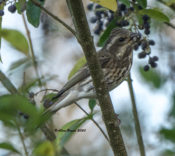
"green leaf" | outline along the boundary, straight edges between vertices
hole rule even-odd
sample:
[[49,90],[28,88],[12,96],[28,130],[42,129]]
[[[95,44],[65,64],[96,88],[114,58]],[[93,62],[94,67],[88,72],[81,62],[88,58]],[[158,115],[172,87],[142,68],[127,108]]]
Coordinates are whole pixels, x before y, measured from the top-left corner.
[[104,46],[112,30],[112,29],[116,27],[116,19],[113,19],[110,23],[106,29],[100,37],[99,42],[98,40],[97,46],[102,47]]
[[[34,4],[31,0],[30,0],[27,2],[27,6],[26,11],[27,18],[30,24],[31,23],[34,27],[38,27],[40,23],[40,19],[41,9]],[[43,1],[39,0],[35,0],[43,6],[44,4],[44,0]]]
[[[16,120],[16,118],[19,112],[21,112],[29,116],[29,118],[26,122],[25,124],[25,128],[32,132],[38,128],[38,126],[42,125],[47,119],[48,118],[41,117],[43,112],[43,110],[38,110],[26,97],[19,95],[3,95],[5,96],[0,96],[0,114],[4,114],[4,116],[8,116],[9,118],[9,120]],[[3,116],[1,116],[3,120]]]
[[11,46],[18,50],[26,55],[28,55],[29,49],[28,42],[24,35],[20,32],[16,30],[10,29],[2,29],[0,32],[1,37],[5,39],[5,40],[11,44]]
[[160,131],[160,134],[166,139],[173,142],[174,144],[175,142],[175,128],[171,129],[162,128]]
[[21,154],[13,145],[7,142],[3,142],[1,143],[0,144],[0,148],[3,149],[7,150],[14,153]]
[[163,13],[160,11],[156,9],[142,9],[144,10],[140,10],[139,13],[140,14],[144,15],[145,14],[146,14],[152,18],[159,21],[164,22],[169,22],[169,17],[168,17]]
[[17,0],[19,1],[15,3],[16,5],[17,10],[20,15],[26,8],[26,0]]
[[124,4],[128,7],[130,7],[130,3],[129,0],[119,0],[120,2]]
[[32,62],[31,58],[27,57],[20,59],[12,63],[9,68],[9,71],[13,70],[22,66],[26,64],[30,64]]
[[175,119],[175,91],[172,96],[172,106],[171,110],[169,114],[169,117],[174,117]]
[[81,57],[83,58],[80,58],[74,66],[70,73],[69,74],[68,79],[69,79],[82,67],[86,64],[86,60],[85,57]]
[[34,150],[32,154],[35,156],[55,156],[55,152],[53,144],[49,141],[45,141],[43,142],[37,146]]
[[59,148],[62,148],[66,142],[70,139],[79,127],[89,119],[88,117],[85,117],[81,119],[77,119],[69,122],[65,124],[62,128],[58,130],[58,134],[56,140],[56,142]]
[[146,72],[144,71],[142,67],[140,67],[139,70],[141,75],[143,79],[155,88],[159,89],[166,81],[166,80],[165,76],[161,75],[160,73],[155,70],[150,70]]
[[96,104],[96,100],[94,99],[90,99],[89,102],[89,107],[91,110],[92,113],[93,111],[93,110]]
[[144,8],[148,7],[147,6],[147,0],[137,0],[138,4],[142,6]]

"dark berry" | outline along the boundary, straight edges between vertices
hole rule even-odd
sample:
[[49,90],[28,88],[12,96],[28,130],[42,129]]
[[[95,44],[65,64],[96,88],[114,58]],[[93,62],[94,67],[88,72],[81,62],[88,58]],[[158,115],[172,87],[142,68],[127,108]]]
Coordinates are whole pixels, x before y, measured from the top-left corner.
[[148,71],[149,69],[149,65],[145,65],[144,67],[144,71]]
[[149,29],[145,29],[144,33],[147,35],[151,34],[150,33],[150,30]]
[[155,45],[155,41],[153,40],[149,40],[149,45],[153,45],[151,46]]
[[150,64],[152,68],[156,68],[157,67],[157,63],[153,62]]
[[99,9],[103,7],[99,5],[96,5],[95,9]]
[[30,117],[26,114],[25,114],[22,116],[26,119],[28,119]]
[[144,9],[142,7],[142,6],[139,5],[138,8],[140,10]]
[[101,17],[101,11],[96,11],[95,14],[98,19],[102,18]]
[[121,11],[125,11],[126,7],[126,5],[125,4],[121,4],[120,3],[119,8]]
[[93,3],[91,3],[87,5],[87,8],[90,12],[93,8]]
[[32,92],[29,93],[29,98],[34,98],[35,94]]
[[3,16],[4,15],[4,11],[2,10],[0,10],[0,16]]
[[149,65],[150,64],[154,63],[154,61],[152,57],[150,57],[148,63],[149,61]]
[[96,17],[92,17],[90,20],[91,23],[96,23],[97,19]]
[[10,5],[8,8],[9,12],[14,13],[15,13],[16,9],[16,6],[14,5]]
[[135,46],[134,44],[134,50],[138,50],[139,46],[137,43]]
[[153,56],[152,60],[153,58],[153,61],[158,61],[160,59],[156,56]]
[[140,58],[145,58],[147,54],[143,51],[144,52],[140,52],[138,55],[138,59],[139,58],[142,59]]
[[129,9],[130,11],[134,11],[134,7],[130,7]]
[[121,26],[128,26],[129,24],[130,23],[126,20],[124,20],[120,22]]
[[147,41],[143,40],[141,44],[142,50],[145,50],[148,46],[148,45]]
[[147,15],[143,15],[142,19],[145,21],[147,21],[151,18]]
[[147,21],[146,23],[144,23],[143,27],[146,29],[150,29],[150,25]]

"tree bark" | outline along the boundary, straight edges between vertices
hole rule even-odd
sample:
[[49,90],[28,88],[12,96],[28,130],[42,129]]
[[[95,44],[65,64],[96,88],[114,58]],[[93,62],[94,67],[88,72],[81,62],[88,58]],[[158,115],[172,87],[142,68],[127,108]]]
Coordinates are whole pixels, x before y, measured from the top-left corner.
[[93,37],[91,36],[89,28],[84,9],[83,5],[82,0],[67,0],[67,3],[71,14],[78,38],[79,40],[85,55],[89,69],[90,69],[90,73],[92,77],[96,92],[98,100],[99,100],[100,106],[102,112],[102,116],[109,136],[110,142],[113,152],[115,156],[125,156],[127,155],[125,147],[119,126],[118,120],[116,115],[108,92],[107,87],[104,80],[104,76],[98,59],[93,40]]

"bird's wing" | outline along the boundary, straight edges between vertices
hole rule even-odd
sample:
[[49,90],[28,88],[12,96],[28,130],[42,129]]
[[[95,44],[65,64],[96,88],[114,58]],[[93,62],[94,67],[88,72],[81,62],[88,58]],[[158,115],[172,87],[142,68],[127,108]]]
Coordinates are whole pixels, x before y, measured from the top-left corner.
[[89,70],[87,66],[86,64],[84,67],[83,67],[73,76],[72,77],[64,86],[58,93],[55,97],[54,96],[52,100],[57,99],[59,97],[65,92],[75,85],[79,82],[81,81],[90,75]]

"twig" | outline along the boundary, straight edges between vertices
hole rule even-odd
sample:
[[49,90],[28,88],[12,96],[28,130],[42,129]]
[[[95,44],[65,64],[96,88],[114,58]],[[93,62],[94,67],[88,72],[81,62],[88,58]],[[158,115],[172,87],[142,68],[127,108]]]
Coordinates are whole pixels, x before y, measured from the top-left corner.
[[78,37],[77,36],[75,31],[68,25],[58,17],[54,15],[49,11],[41,5],[41,4],[34,0],[31,0],[32,2],[47,14],[60,23],[72,33],[77,39],[79,41]]
[[58,90],[54,89],[44,89],[42,90],[41,90],[35,93],[34,95],[36,95],[42,92],[51,91],[56,92],[60,92]]
[[[107,136],[98,123],[92,118],[91,119],[94,123],[99,129],[104,136],[107,141],[109,142],[109,140]],[[77,102],[73,102],[87,115],[88,116],[89,115]]]
[[27,148],[25,144],[23,135],[20,129],[20,127],[18,123],[17,124],[17,120],[15,123],[17,128],[18,133],[20,137],[24,150],[26,156],[28,156]]
[[34,52],[33,45],[31,37],[30,32],[27,25],[24,14],[22,12],[22,17],[24,25],[27,35],[29,42],[31,54],[34,68],[35,70],[36,75],[39,80],[39,86],[43,86],[42,85],[40,78],[40,75],[38,69],[38,67],[36,59]]
[[128,79],[127,83],[128,82],[129,91],[131,99],[132,105],[132,109],[134,117],[135,126],[137,137],[138,144],[140,152],[140,154],[141,156],[145,156],[145,152],[143,140],[141,130],[139,119],[137,111],[136,103],[135,99],[134,92],[132,84],[131,76],[129,73]]

